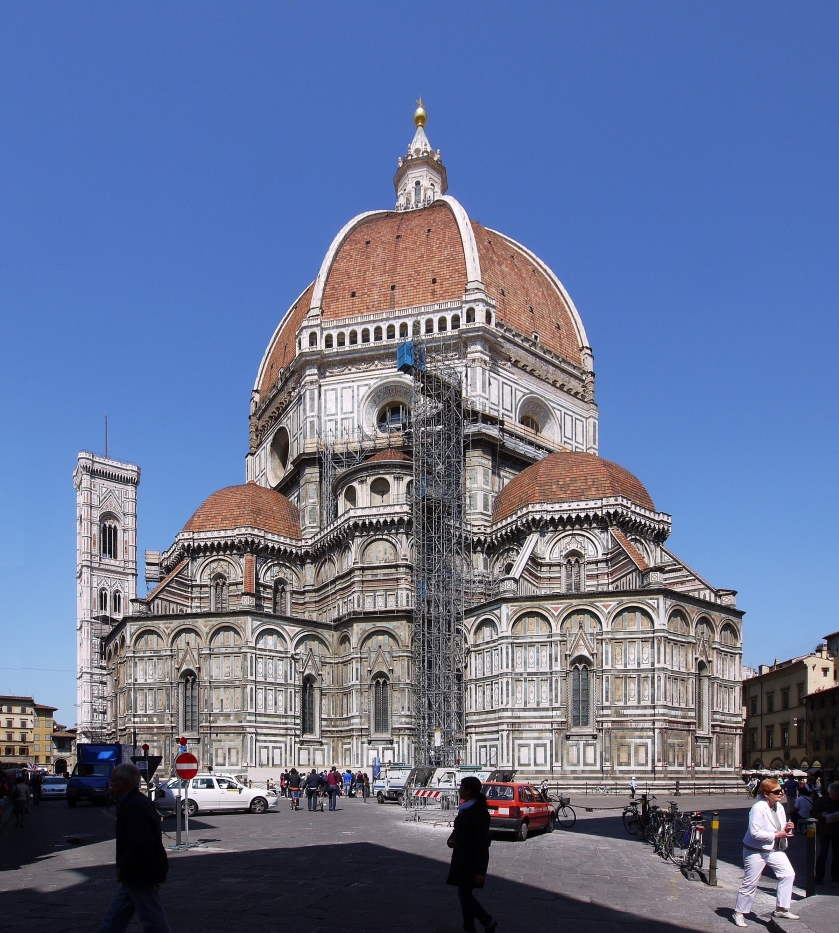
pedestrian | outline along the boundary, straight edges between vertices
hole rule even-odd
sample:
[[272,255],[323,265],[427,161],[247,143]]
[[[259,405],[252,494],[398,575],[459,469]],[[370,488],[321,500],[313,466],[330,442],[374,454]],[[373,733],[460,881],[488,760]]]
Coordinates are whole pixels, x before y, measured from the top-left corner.
[[291,810],[299,811],[299,804],[301,792],[302,781],[302,777],[295,767],[291,767],[289,774],[287,784],[291,801]]
[[794,802],[797,796],[798,783],[794,776],[790,775],[784,783],[783,787],[784,787],[785,794],[790,805],[794,804]]
[[25,817],[28,812],[28,804],[31,794],[29,787],[23,775],[17,777],[10,794],[15,818],[16,826],[23,828]]
[[124,933],[136,911],[143,933],[171,933],[159,893],[159,887],[167,879],[168,863],[162,840],[160,818],[153,804],[139,789],[142,778],[141,773],[134,764],[121,764],[114,767],[111,778],[111,789],[116,800],[116,857],[118,889],[102,921],[100,933]]
[[313,811],[317,811],[317,800],[321,784],[321,778],[313,767],[305,780],[305,786],[308,810]]
[[815,874],[816,883],[823,883],[826,869],[829,850],[832,846],[832,854],[830,872],[831,881],[839,883],[839,782],[833,782],[828,787],[828,796],[815,800],[812,809],[812,816],[818,820],[819,853],[816,861]]
[[636,780],[635,776],[631,776],[629,784],[630,788],[630,793],[631,799],[635,800],[636,791],[637,787]]
[[460,804],[447,845],[453,850],[447,884],[457,886],[463,919],[463,929],[469,933],[475,933],[475,917],[479,920],[487,933],[494,933],[498,924],[474,897],[472,890],[484,888],[489,859],[490,837],[490,816],[480,780],[474,776],[467,776],[461,780],[459,791]]
[[777,779],[769,778],[762,781],[757,790],[757,801],[750,810],[748,827],[743,843],[744,877],[737,896],[733,917],[736,926],[746,927],[745,914],[751,912],[759,880],[767,864],[772,869],[777,879],[776,905],[772,917],[795,921],[800,918],[790,911],[791,898],[795,873],[785,852],[789,840],[794,834],[794,823],[787,819],[783,805],[784,791]]
[[33,803],[34,805],[39,806],[42,798],[42,787],[43,779],[40,772],[36,771],[32,776],[30,783],[30,787]]
[[337,797],[340,789],[341,779],[341,775],[333,765],[326,779],[326,789],[329,798],[328,805],[329,811],[335,811]]

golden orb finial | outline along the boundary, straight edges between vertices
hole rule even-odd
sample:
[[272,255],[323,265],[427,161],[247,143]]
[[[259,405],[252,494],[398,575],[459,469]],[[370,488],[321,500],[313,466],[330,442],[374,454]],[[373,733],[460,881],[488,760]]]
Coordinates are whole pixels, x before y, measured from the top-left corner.
[[416,101],[418,105],[414,115],[414,122],[417,127],[424,127],[427,121],[427,112],[422,103],[422,99],[421,98]]

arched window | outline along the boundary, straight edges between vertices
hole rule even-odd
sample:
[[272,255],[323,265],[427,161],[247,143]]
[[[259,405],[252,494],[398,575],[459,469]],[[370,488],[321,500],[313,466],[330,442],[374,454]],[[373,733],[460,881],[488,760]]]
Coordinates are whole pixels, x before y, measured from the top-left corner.
[[460,327],[460,316],[455,314],[452,318],[451,327],[452,330],[458,330]]
[[485,320],[487,325],[491,325],[493,320],[492,313],[491,311],[487,310],[485,313]]
[[333,349],[333,334],[327,334],[324,339],[324,345],[326,349]]
[[414,185],[414,203],[417,207],[421,204],[422,196],[421,182],[417,180]]
[[564,569],[564,591],[567,593],[578,593],[583,591],[584,569],[584,565],[579,555],[573,554],[566,558]]
[[373,337],[374,341],[381,341],[383,338],[383,332],[381,326],[374,327],[374,332]]
[[357,345],[358,341],[357,331],[353,330],[349,332],[349,345]]
[[308,339],[308,344],[310,348],[315,348],[318,344],[318,338],[316,332],[310,332]]
[[407,322],[400,323],[399,334],[400,338],[408,338],[408,327]]
[[590,727],[591,717],[590,703],[591,695],[591,680],[589,667],[583,663],[573,665],[572,672],[572,703],[571,718],[573,727]]
[[107,614],[109,601],[107,590],[103,588],[99,590],[98,604],[100,613]]
[[112,607],[114,615],[121,615],[121,593],[118,591],[114,591],[112,599]]
[[287,582],[283,579],[278,579],[273,583],[272,605],[273,613],[277,615],[286,615],[290,614],[288,604],[288,587]]
[[388,734],[390,730],[389,707],[389,683],[387,677],[379,674],[373,681],[373,731],[378,734]]
[[316,732],[316,694],[315,681],[312,676],[308,675],[303,679],[302,690],[301,715],[302,735],[314,735]]
[[466,319],[467,324],[474,323],[475,321],[475,311],[474,307],[467,308]]
[[361,338],[362,343],[370,343],[370,332],[368,328],[363,328]]
[[101,527],[101,549],[102,557],[110,559],[118,559],[118,530],[116,525],[109,522],[104,522]]
[[228,588],[226,576],[218,575],[211,580],[211,611],[218,612],[225,612],[228,608]]
[[381,409],[378,415],[377,422],[378,430],[383,433],[394,433],[401,432],[407,429],[410,418],[410,408],[405,404],[394,402],[387,405]]
[[446,332],[448,329],[448,323],[445,317],[441,316],[438,320],[438,327],[437,325],[438,332]]
[[349,510],[356,507],[357,501],[357,494],[355,486],[349,485],[344,493],[344,497],[345,509]]
[[425,322],[425,334],[432,334],[434,330],[434,322],[432,318],[428,318]]
[[192,671],[184,671],[179,678],[179,730],[185,732],[194,734],[198,732],[198,688],[196,674]]
[[[387,328],[386,335],[388,340],[392,340],[395,339],[396,335],[395,325],[390,324]],[[407,336],[407,330],[406,333]]]
[[346,343],[346,338],[344,332],[339,332],[337,336],[337,347],[344,347]]
[[520,423],[525,427],[533,431],[537,434],[541,432],[541,426],[537,419],[531,415],[523,415],[520,419]]
[[701,733],[707,733],[709,729],[710,681],[710,672],[708,666],[701,660],[698,665],[698,672],[697,719],[697,731]]
[[390,503],[390,483],[385,479],[380,477],[372,481],[370,486],[371,500],[371,505],[386,505]]

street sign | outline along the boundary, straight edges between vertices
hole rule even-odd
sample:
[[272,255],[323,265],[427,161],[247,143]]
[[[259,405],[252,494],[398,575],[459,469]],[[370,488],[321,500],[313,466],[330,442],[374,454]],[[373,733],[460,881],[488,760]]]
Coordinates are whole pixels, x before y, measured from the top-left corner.
[[197,758],[190,753],[182,753],[176,758],[175,765],[175,769],[179,777],[184,780],[190,780],[197,774],[199,762]]
[[131,756],[131,760],[138,768],[147,782],[152,778],[162,761],[162,756]]

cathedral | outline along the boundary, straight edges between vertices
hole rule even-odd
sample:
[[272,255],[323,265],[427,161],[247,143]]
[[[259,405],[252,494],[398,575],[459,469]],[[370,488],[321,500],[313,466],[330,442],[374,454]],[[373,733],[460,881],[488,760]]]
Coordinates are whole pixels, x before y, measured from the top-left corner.
[[261,780],[285,767],[370,766],[376,761],[414,762],[416,753],[415,576],[415,440],[411,430],[417,383],[397,358],[406,345],[445,347],[457,371],[463,430],[457,453],[470,574],[457,634],[463,644],[457,670],[463,762],[515,768],[531,777],[552,776],[570,781],[732,776],[740,759],[742,619],[733,591],[712,586],[666,548],[671,522],[636,476],[599,455],[593,355],[579,312],[555,273],[525,246],[473,220],[448,191],[446,168],[425,134],[426,111],[415,112],[415,133],[394,174],[395,207],[358,214],[336,234],[313,280],[281,318],[259,364],[250,399],[250,442],[244,483],[223,488],[201,503],[166,550],[146,553],[147,596],[135,595],[137,467],[84,453],[77,469],[79,554],[79,684],[81,733],[144,742],[168,760],[181,734],[203,765],[235,770]]

